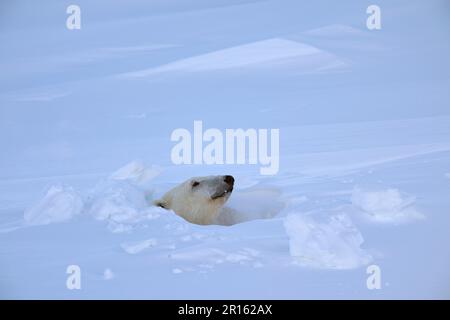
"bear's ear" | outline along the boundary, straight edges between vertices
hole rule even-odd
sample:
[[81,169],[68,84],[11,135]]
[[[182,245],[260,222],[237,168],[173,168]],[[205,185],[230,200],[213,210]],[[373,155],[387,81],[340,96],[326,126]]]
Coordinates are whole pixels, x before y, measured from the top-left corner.
[[158,200],[156,200],[152,203],[156,206],[166,209],[168,209],[168,205],[167,204],[164,200],[160,199]]

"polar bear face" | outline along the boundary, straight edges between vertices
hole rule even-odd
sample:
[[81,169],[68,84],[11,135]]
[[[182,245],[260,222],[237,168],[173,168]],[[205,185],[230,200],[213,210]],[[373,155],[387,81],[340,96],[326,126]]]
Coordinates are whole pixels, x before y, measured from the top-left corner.
[[210,224],[216,219],[221,209],[232,193],[234,184],[234,178],[228,174],[224,176],[213,176],[195,177],[188,180],[168,191],[161,199],[154,202],[154,204],[163,208],[172,210],[177,214],[190,222],[203,225]]

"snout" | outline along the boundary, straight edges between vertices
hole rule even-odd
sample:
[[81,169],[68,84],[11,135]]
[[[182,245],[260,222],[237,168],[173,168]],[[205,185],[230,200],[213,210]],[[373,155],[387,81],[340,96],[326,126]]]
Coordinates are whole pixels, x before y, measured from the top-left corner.
[[233,176],[229,175],[225,175],[224,178],[224,182],[230,186],[232,188],[234,184],[234,182],[235,180]]
[[224,185],[223,183],[218,189],[211,197],[212,201],[213,200],[224,197],[229,197],[232,191],[233,191],[234,181],[234,177],[230,175],[223,176]]
[[231,193],[233,191],[234,181],[234,177],[230,175],[226,175],[225,177],[224,175],[224,181],[227,185],[228,186],[226,190],[227,193]]

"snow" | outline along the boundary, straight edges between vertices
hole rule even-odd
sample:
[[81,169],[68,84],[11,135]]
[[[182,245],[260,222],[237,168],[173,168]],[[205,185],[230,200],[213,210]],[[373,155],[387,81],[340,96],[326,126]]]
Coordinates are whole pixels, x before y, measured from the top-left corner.
[[121,245],[125,252],[129,253],[130,254],[136,254],[150,247],[156,246],[157,242],[155,239],[149,239],[136,243],[131,243],[123,244]]
[[425,218],[423,214],[418,211],[414,206],[415,198],[411,196],[403,194],[397,189],[391,189],[371,191],[364,191],[358,188],[352,192],[352,204],[357,208],[361,210],[363,215],[371,221],[383,223],[402,223]]
[[222,225],[230,225],[258,219],[269,219],[274,217],[285,207],[285,202],[282,198],[282,194],[280,190],[276,188],[271,188],[251,187],[242,189],[234,193],[230,200],[227,203],[227,207],[217,219],[216,223]]
[[[0,298],[39,299],[295,299],[304,298],[411,299],[449,298],[450,242],[449,225],[450,119],[448,18],[439,1],[378,1],[382,14],[382,30],[369,31],[366,27],[366,7],[357,1],[322,4],[287,1],[206,0],[181,2],[129,0],[126,7],[105,1],[77,0],[82,12],[82,30],[65,29],[66,5],[52,1],[33,2],[18,0],[2,9],[0,82]],[[229,129],[280,129],[280,170],[275,176],[261,176],[256,165],[174,165],[171,160],[171,133],[178,128],[192,128],[195,120],[201,120],[206,128]],[[192,225],[168,210],[152,206],[152,201],[189,177],[232,174],[236,182],[226,209],[213,226]],[[80,266],[82,290],[67,290],[67,266]],[[367,289],[368,266],[380,267],[382,290]]]
[[150,168],[146,168],[145,164],[140,161],[134,161],[129,163],[123,167],[119,169],[111,175],[111,179],[118,180],[130,180],[139,183],[143,183],[148,181],[160,174],[160,171],[155,167]]
[[51,186],[43,198],[29,208],[24,211],[24,220],[27,225],[40,225],[67,221],[82,212],[83,206],[83,200],[71,187],[59,186]]
[[115,276],[115,275],[111,269],[108,268],[104,270],[103,277],[104,280],[110,280],[114,278]]
[[343,214],[331,216],[327,222],[318,222],[309,217],[298,214],[291,214],[287,216],[284,224],[289,238],[291,256],[295,257],[300,265],[305,266],[321,268],[342,269],[351,269],[366,265],[372,260],[372,257],[361,248],[364,241],[360,232],[353,224],[349,217]]
[[328,37],[332,38],[339,37],[349,37],[353,36],[364,35],[364,32],[359,29],[352,27],[344,25],[334,24],[336,25],[330,25],[307,31],[303,33],[310,36]]
[[309,45],[285,39],[278,38],[274,38],[224,49],[213,52],[179,60],[159,67],[124,74],[123,77],[145,77],[160,73],[169,72],[201,72],[232,69],[236,68],[251,67],[268,68],[287,64],[288,66],[302,72],[310,72],[319,71],[327,69],[337,69],[345,67],[345,63],[331,54]]

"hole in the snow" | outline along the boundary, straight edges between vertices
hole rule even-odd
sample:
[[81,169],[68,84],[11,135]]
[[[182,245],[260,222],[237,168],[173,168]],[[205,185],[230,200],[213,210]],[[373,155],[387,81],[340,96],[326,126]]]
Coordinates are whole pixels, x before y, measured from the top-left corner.
[[236,190],[225,205],[217,219],[215,224],[228,226],[257,219],[270,219],[274,217],[285,207],[285,203],[281,198],[281,192],[275,188],[265,187],[255,187],[244,190]]

